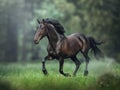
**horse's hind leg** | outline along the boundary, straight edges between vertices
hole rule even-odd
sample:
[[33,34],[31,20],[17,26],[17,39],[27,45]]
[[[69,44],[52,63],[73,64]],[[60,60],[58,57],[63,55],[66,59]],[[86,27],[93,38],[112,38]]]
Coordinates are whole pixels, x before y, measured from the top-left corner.
[[88,70],[89,58],[88,53],[83,53],[83,56],[84,54],[86,64],[84,72],[84,76],[87,76],[88,74]]
[[73,76],[76,76],[76,74],[78,70],[81,63],[76,57],[77,56],[71,58],[74,63],[75,63],[76,67],[74,71]]
[[45,64],[46,60],[50,57],[48,56],[46,56],[42,61],[42,70],[45,75],[49,74],[48,73],[46,69]]

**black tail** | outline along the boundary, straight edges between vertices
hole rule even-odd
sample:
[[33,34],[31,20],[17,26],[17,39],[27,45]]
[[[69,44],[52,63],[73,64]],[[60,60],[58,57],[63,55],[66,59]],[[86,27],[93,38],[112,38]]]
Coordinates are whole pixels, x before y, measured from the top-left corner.
[[104,57],[103,53],[101,51],[97,46],[98,45],[100,45],[104,42],[100,42],[94,41],[96,40],[92,37],[88,37],[88,39],[90,43],[90,47],[94,53],[94,54],[97,59],[101,57]]

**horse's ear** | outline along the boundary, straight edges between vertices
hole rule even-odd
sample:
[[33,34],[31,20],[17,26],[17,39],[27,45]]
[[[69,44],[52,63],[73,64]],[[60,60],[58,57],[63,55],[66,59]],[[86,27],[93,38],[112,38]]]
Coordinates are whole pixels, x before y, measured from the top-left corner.
[[42,23],[45,24],[46,24],[45,19],[42,19]]
[[38,20],[37,18],[37,22],[40,24],[39,18]]

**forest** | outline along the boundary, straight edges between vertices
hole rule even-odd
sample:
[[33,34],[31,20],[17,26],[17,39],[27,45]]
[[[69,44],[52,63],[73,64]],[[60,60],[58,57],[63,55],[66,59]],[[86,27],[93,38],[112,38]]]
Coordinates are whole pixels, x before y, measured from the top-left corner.
[[[0,90],[120,90],[120,43],[119,39],[120,31],[120,0],[0,0]],[[89,52],[90,60],[88,67],[89,75],[85,77],[83,73],[85,68],[85,64],[84,59],[81,64],[76,76],[74,78],[72,74],[76,68],[74,63],[70,59],[65,60],[64,67],[64,71],[70,73],[70,77],[65,77],[60,74],[58,61],[56,60],[46,62],[46,68],[48,72],[47,76],[44,75],[42,71],[42,65],[41,61],[47,54],[47,46],[48,42],[47,38],[42,39],[38,44],[34,44],[34,36],[38,26],[37,19],[41,20],[45,18],[50,18],[58,20],[65,30],[65,36],[78,32],[85,35],[95,37],[96,41],[100,41],[104,42],[102,45],[98,46],[103,53],[105,57],[98,60]],[[84,57],[80,52],[77,56],[80,61]]]
[[0,52],[0,62],[9,62],[28,61],[39,60],[44,57],[47,53],[46,51],[47,39],[42,40],[39,45],[35,45],[33,41],[34,33],[35,35],[36,27],[38,26],[37,19],[50,18],[57,19],[64,27],[66,32],[65,35],[68,35],[77,32],[79,32],[86,35],[87,36],[92,36],[97,39],[96,40],[100,41],[104,41],[104,44],[100,47],[107,58],[108,57],[113,58],[118,62],[120,62],[120,44],[119,40],[120,30],[120,0],[69,0],[0,0]]

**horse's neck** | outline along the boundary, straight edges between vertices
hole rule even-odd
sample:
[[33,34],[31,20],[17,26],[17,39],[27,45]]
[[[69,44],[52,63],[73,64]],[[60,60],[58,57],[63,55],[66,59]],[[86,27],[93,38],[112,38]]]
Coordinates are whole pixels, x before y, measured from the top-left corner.
[[55,29],[49,28],[48,33],[48,40],[50,45],[54,50],[55,48],[57,43],[61,38],[61,36],[57,33]]

